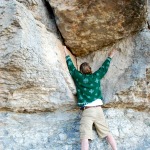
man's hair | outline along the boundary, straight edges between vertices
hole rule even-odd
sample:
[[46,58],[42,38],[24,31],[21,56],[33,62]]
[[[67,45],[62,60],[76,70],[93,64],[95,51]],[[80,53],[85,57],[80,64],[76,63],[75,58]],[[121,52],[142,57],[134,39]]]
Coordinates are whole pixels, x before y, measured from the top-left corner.
[[80,67],[80,72],[83,74],[92,74],[92,72],[91,68],[87,62],[85,62],[81,64]]

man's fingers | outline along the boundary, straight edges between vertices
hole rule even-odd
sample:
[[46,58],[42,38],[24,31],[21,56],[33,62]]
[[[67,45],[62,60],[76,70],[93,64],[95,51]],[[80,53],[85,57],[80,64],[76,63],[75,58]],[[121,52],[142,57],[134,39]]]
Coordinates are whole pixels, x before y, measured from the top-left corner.
[[65,45],[64,48],[65,55],[69,54],[67,52],[67,49]]
[[112,58],[113,57],[117,50],[116,49],[112,49],[108,54],[108,56]]

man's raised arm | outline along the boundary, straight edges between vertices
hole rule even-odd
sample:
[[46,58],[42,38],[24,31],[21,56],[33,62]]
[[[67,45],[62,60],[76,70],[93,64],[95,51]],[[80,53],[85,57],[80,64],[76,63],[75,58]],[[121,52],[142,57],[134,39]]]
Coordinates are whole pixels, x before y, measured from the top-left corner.
[[116,51],[116,49],[114,49],[108,53],[108,57],[107,58],[102,65],[94,74],[97,74],[95,75],[99,76],[100,79],[102,79],[105,75],[107,72],[110,65],[110,62],[114,55]]
[[64,49],[66,60],[67,65],[70,73],[73,78],[76,70],[76,69],[67,51],[66,46],[64,46]]

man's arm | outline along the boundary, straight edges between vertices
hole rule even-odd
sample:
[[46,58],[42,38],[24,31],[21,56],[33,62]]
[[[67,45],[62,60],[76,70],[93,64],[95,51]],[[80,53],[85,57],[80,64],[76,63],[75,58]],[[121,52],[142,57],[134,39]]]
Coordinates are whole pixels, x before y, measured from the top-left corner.
[[108,57],[107,58],[102,65],[94,74],[95,74],[101,79],[104,77],[107,72],[110,65],[110,62],[114,55],[116,51],[114,48],[113,50],[108,53]]
[[76,69],[67,51],[66,46],[64,46],[64,49],[66,60],[67,65],[70,73],[73,78],[76,70]]
[[65,54],[65,56],[69,56],[69,54],[68,54],[66,46],[63,46]]
[[115,54],[117,50],[115,49],[111,50],[108,54],[108,57],[113,58],[113,57]]

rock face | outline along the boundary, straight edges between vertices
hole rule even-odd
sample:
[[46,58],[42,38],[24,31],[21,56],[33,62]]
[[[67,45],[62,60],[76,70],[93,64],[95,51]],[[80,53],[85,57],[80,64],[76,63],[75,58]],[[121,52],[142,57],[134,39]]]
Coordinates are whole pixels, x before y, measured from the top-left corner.
[[[35,0],[12,0],[10,1],[6,0],[0,3],[0,38],[0,111],[0,150],[49,150],[80,150],[79,127],[79,122],[81,113],[76,106],[76,92],[74,84],[69,74],[65,61],[61,37],[58,31],[55,22],[56,18],[59,28],[61,32],[59,21],[64,24],[64,28],[68,30],[62,34],[65,40],[67,31],[72,43],[76,34],[76,30],[74,31],[75,35],[71,39],[71,34],[68,25],[69,19],[77,20],[72,13],[77,11],[72,9],[77,7],[72,5],[78,3],[78,1],[50,1],[52,8],[59,2],[55,10],[55,15],[64,12],[70,12],[70,16],[64,15],[69,17],[68,21],[66,20],[60,20],[64,17],[57,15],[55,19],[51,9],[47,1]],[[102,89],[105,102],[104,111],[110,130],[117,141],[118,149],[129,150],[149,150],[150,146],[150,87],[150,31],[147,27],[146,20],[143,28],[141,28],[145,14],[145,1],[117,1],[115,6],[112,0],[109,5],[105,6],[109,1],[101,1],[101,3],[94,1],[90,3],[86,1],[82,1],[80,7],[84,5],[83,9],[87,10],[87,4],[90,4],[85,19],[81,14],[83,13],[80,8],[78,12],[79,17],[78,20],[85,21],[95,16],[98,19],[105,16],[111,25],[110,17],[114,17],[114,27],[110,26],[106,32],[113,29],[109,38],[110,43],[115,42],[114,47],[111,45],[101,49],[101,51],[96,51],[86,55],[89,51],[87,49],[84,51],[74,51],[74,54],[79,55],[85,54],[86,56],[82,57],[75,57],[69,53],[78,69],[81,63],[85,61],[89,62],[94,72],[98,69],[107,56],[108,52],[113,48],[118,48],[120,49],[113,58],[108,72],[102,81]],[[90,144],[90,150],[110,150],[110,147],[105,140],[100,140],[94,130],[95,138]],[[102,3],[104,7],[101,16],[96,16],[94,12],[97,7],[102,8]],[[128,13],[125,18],[118,19],[117,15],[120,10],[121,13],[120,17],[123,17],[123,7]],[[116,21],[122,25],[122,31],[120,34]],[[93,25],[93,28],[87,30],[91,31],[100,26]],[[102,40],[103,38],[94,37],[93,40]],[[148,11],[147,20],[149,20],[149,9]],[[109,8],[106,11],[104,14],[104,8]],[[138,31],[136,34],[132,35],[134,31]],[[69,45],[66,39],[66,44],[73,50]],[[115,37],[113,42],[110,38]],[[88,45],[93,46],[95,42]],[[107,22],[102,22],[104,26]],[[103,47],[107,43],[103,42]],[[81,40],[85,41],[84,36]],[[131,15],[133,19],[131,23]],[[127,22],[129,26],[125,26]],[[62,11],[56,11],[57,9]],[[104,41],[107,41],[107,37]],[[123,38],[122,40],[116,40]],[[81,32],[80,28],[78,31]]]
[[[67,69],[65,62],[63,50],[61,42],[58,38],[55,25],[53,22],[53,19],[50,18],[46,9],[43,11],[44,6],[43,2],[39,0],[34,2],[30,1],[25,3],[20,3],[14,0],[12,1],[5,1],[0,4],[1,9],[0,10],[3,15],[0,22],[1,26],[0,32],[1,38],[0,69],[0,83],[1,87],[0,94],[1,92],[0,108],[22,112],[23,111],[33,112],[37,110],[38,111],[49,111],[58,108],[64,104],[75,105],[74,97],[70,89],[75,88],[71,86],[72,81],[68,72],[62,71]],[[40,11],[43,12],[37,18],[37,13]],[[25,7],[28,2],[29,7]],[[72,88],[68,88],[69,84]],[[29,10],[33,9],[34,11]]]
[[[80,150],[79,126],[80,114],[76,111],[63,111],[65,112],[46,113],[28,114],[24,114],[8,113],[4,112],[0,113],[0,120],[2,120],[1,124],[0,132],[2,140],[0,142],[0,150],[8,150],[12,149],[19,150],[49,150],[47,149],[54,150]],[[150,144],[150,130],[149,123],[148,119],[150,119],[148,114],[144,112],[140,112],[129,109],[127,110],[121,109],[123,110],[117,109],[109,109],[105,111],[106,117],[111,130],[117,141],[118,145],[118,149],[129,150],[127,149],[134,150],[149,150]],[[93,129],[93,133],[96,139],[90,143],[90,150],[100,150],[98,149],[107,150],[111,150],[110,146],[103,140],[99,140],[97,136]]]
[[92,0],[94,1],[88,0],[72,0],[74,1],[66,0],[65,2],[61,0],[49,0],[50,3],[54,10],[58,27],[62,35],[65,40],[65,44],[69,47],[74,55],[79,56],[83,56],[93,51],[99,50],[101,48],[107,45],[109,45],[139,30],[140,30],[142,25],[145,20],[146,4],[146,0],[130,0],[126,1],[106,0],[107,1],[99,0],[100,1]]
[[[150,65],[150,31],[146,29],[144,31],[139,33],[134,36],[131,36],[117,43],[113,48],[115,48],[120,49],[113,58],[109,69],[107,74],[102,81],[103,92],[106,105],[106,106],[111,107],[112,105],[116,106],[117,105],[124,107],[135,108],[141,110],[144,108],[150,110],[150,104],[149,106],[150,100],[150,76],[149,72],[150,68],[149,63]],[[94,71],[98,69],[107,56],[108,52],[112,49],[112,47],[108,47],[100,51],[98,51],[91,54],[86,57],[78,58],[78,67],[83,62],[87,61],[91,66],[93,70]]]

